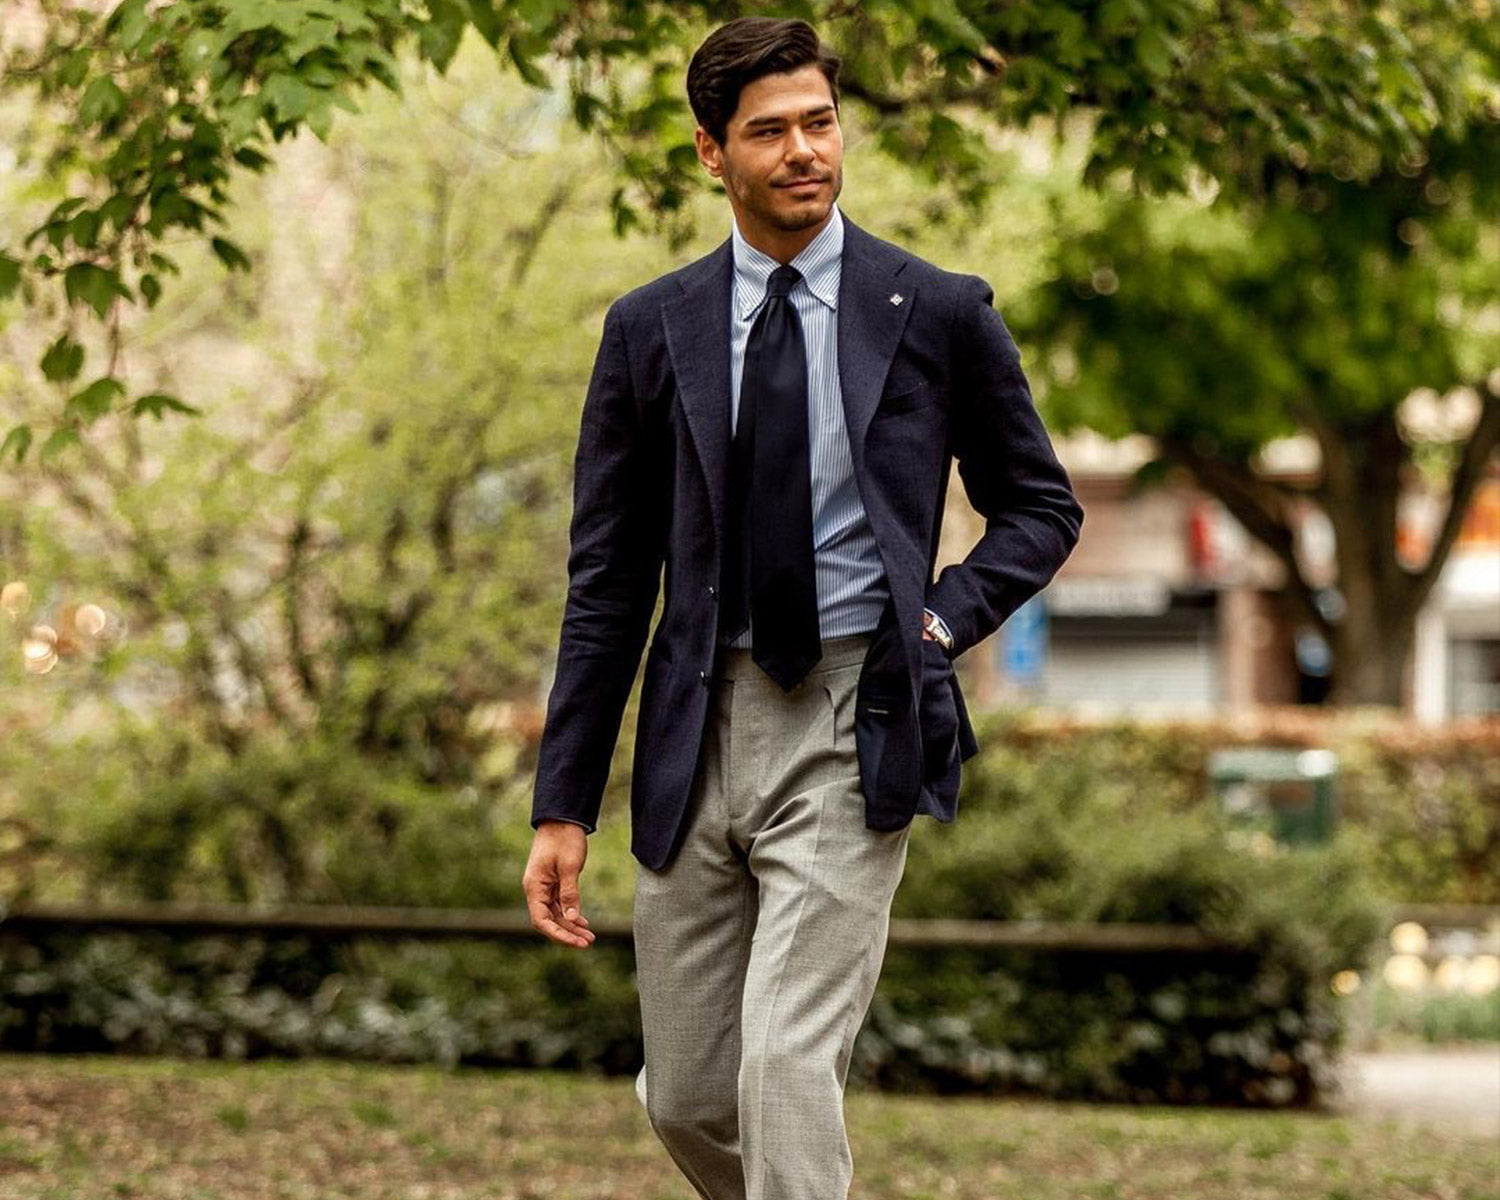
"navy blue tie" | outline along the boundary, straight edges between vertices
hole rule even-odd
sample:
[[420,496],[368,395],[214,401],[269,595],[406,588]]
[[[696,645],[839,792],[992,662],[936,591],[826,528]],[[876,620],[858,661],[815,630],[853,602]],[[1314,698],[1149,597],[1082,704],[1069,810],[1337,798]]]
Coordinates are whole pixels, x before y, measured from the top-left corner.
[[736,638],[748,619],[752,632],[752,659],[786,692],[797,686],[822,656],[814,563],[808,419],[807,358],[802,324],[788,293],[802,275],[785,264],[771,273],[764,302],[751,331],[745,352],[738,413],[729,470],[729,538],[725,566],[726,619]]

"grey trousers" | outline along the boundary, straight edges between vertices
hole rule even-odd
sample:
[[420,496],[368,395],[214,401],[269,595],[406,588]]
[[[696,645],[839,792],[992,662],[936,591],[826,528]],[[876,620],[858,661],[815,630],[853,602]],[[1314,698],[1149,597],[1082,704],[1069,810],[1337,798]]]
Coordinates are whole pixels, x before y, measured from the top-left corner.
[[855,691],[869,636],[826,640],[823,658],[796,689],[785,693],[740,649],[723,650],[712,688],[709,719],[678,854],[659,872],[637,863],[633,929],[646,1061],[635,1086],[653,1129],[683,1174],[704,1200],[846,1200],[854,1168],[844,1122],[844,1089],[852,1046],[873,995],[886,947],[890,904],[903,872],[910,830],[879,831],[866,828],[854,739]]

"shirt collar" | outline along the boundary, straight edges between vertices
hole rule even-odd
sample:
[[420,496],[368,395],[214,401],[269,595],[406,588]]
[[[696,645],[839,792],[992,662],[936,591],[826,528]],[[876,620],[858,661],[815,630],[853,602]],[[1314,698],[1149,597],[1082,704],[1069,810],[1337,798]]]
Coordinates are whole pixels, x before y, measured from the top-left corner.
[[[810,292],[830,308],[836,311],[844,232],[841,213],[836,202],[832,207],[830,220],[808,245],[792,259],[790,265],[799,271]],[[746,319],[763,301],[770,275],[781,264],[745,241],[736,220],[732,232],[735,276],[736,310],[740,319]]]

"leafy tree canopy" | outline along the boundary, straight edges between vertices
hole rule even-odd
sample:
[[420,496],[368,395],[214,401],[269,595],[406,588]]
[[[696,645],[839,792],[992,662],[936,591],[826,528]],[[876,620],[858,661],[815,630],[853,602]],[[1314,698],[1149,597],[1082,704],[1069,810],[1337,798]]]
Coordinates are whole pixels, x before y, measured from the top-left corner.
[[[611,203],[617,230],[662,230],[678,244],[689,233],[686,198],[705,182],[695,160],[682,79],[688,55],[712,24],[762,8],[681,0],[283,0],[125,0],[104,12],[58,0],[40,0],[42,38],[6,53],[2,87],[32,87],[76,116],[67,134],[48,149],[48,174],[68,181],[68,194],[16,245],[0,245],[0,300],[17,292],[34,307],[60,285],[67,312],[40,365],[67,400],[41,453],[55,454],[103,414],[120,409],[135,415],[198,411],[163,392],[131,397],[112,364],[88,381],[74,313],[117,322],[120,302],[155,304],[177,264],[165,250],[175,234],[206,238],[227,270],[247,269],[251,260],[227,233],[227,183],[235,167],[264,171],[275,145],[305,126],[326,139],[336,109],[354,110],[368,81],[399,90],[397,55],[410,50],[444,70],[471,26],[509,68],[537,89],[565,86],[575,122],[611,147],[619,172]],[[882,147],[929,176],[951,200],[977,206],[994,182],[986,130],[1087,111],[1095,117],[1085,179],[1097,185],[1121,171],[1141,194],[1181,191],[1203,177],[1231,197],[1262,195],[1278,163],[1337,179],[1362,178],[1399,157],[1416,161],[1434,130],[1460,130],[1492,95],[1498,44],[1482,0],[1401,0],[1362,7],[1325,0],[927,0],[797,0],[774,11],[811,20],[845,57],[844,93],[870,110]],[[22,423],[0,441],[0,455],[23,459],[34,436]]]
[[[1495,285],[1500,257],[1500,118],[1483,114],[1459,132],[1435,131],[1419,158],[1399,158],[1360,180],[1278,166],[1261,201],[1230,206],[1092,196],[1087,207],[1066,187],[1056,196],[1047,280],[1010,311],[1019,337],[1043,348],[1036,375],[1048,388],[1049,414],[1058,429],[1087,427],[1115,437],[1144,432],[1160,450],[1143,477],[1156,479],[1168,465],[1184,469],[1282,562],[1294,613],[1335,645],[1335,695],[1342,700],[1397,704],[1418,613],[1437,581],[1500,436],[1500,359],[1496,339]],[[1340,614],[1330,615],[1299,552],[1298,530],[1307,505],[1321,507],[1335,531]],[[1446,508],[1418,562],[1398,533],[1398,504],[1423,470]],[[1320,466],[1308,484],[1275,478],[1261,470],[1261,453],[1273,440],[1307,432],[1318,445]],[[1435,440],[1403,418],[1404,404],[1418,391],[1452,399],[1454,428]]]

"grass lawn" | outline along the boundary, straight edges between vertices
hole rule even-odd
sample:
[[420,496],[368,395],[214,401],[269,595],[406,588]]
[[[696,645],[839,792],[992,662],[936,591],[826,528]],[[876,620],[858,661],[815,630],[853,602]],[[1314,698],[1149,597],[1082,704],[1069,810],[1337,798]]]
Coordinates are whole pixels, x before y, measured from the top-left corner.
[[[5,1200],[271,1200],[697,1200],[653,1136],[628,1079],[603,1080],[570,1074],[309,1062],[222,1063],[149,1059],[0,1056],[0,1196]],[[893,1096],[850,1090],[847,1108],[856,1173],[853,1200],[1500,1200],[1500,1148],[1479,1136],[1343,1117]]]

